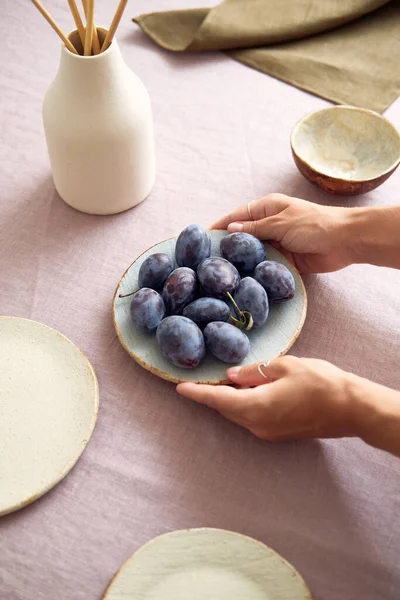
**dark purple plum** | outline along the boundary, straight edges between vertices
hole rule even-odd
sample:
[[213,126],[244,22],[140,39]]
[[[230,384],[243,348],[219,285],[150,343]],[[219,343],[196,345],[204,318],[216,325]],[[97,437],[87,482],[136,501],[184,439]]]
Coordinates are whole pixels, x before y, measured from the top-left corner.
[[142,288],[134,294],[130,306],[130,312],[132,320],[135,326],[149,333],[154,332],[165,316],[166,310],[164,302],[160,294],[154,290],[149,288]]
[[205,346],[203,334],[197,325],[191,320],[185,317],[174,315],[164,319],[157,328],[156,337],[158,343],[162,354],[169,362],[178,367],[189,369],[197,367],[205,356]]
[[196,298],[197,282],[196,274],[192,269],[185,267],[179,267],[172,272],[168,277],[164,285],[162,295],[166,308],[168,314],[179,314],[185,306],[189,304]]
[[244,277],[241,281],[234,295],[234,299],[238,306],[243,311],[247,311],[251,313],[254,327],[261,327],[267,320],[269,312],[269,306],[267,294],[262,286],[256,280],[251,277]]
[[221,240],[220,247],[222,256],[230,262],[242,273],[249,273],[253,271],[257,264],[265,260],[266,254],[264,246],[259,239],[247,233],[237,232],[228,235]]
[[230,311],[228,305],[221,300],[215,298],[203,297],[194,301],[185,307],[182,314],[193,321],[202,329],[210,322],[219,321],[225,322],[229,320]]
[[176,242],[175,255],[177,263],[180,266],[188,267],[195,270],[202,261],[210,256],[211,252],[211,240],[209,235],[201,226],[194,224],[187,227],[181,232]]
[[197,270],[197,275],[201,285],[207,295],[220,299],[226,299],[226,292],[233,294],[237,287],[240,281],[240,276],[236,268],[229,262],[223,258],[217,257],[211,257],[204,260],[199,266]]
[[174,269],[174,263],[172,258],[168,255],[164,253],[156,253],[146,258],[139,269],[138,281],[140,289],[145,287],[154,289],[157,291],[161,291],[168,276]]
[[250,347],[249,338],[241,330],[230,324],[225,322],[212,322],[207,325],[204,331],[204,336],[207,348],[218,359],[226,363],[240,363],[248,354]]
[[266,292],[270,302],[276,302],[293,298],[295,291],[295,283],[293,275],[285,265],[274,261],[262,261],[256,268],[252,276],[262,285]]

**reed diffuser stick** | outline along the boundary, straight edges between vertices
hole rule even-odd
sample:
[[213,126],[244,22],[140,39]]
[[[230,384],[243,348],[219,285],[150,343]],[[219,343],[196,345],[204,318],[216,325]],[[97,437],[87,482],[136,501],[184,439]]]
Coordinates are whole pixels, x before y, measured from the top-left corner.
[[77,28],[78,32],[82,45],[82,47],[84,47],[85,41],[85,29],[77,6],[75,0],[68,0],[68,3]]
[[87,20],[85,40],[84,49],[84,55],[89,57],[92,53],[92,48],[94,25],[94,0],[87,0]]
[[[101,50],[97,29],[96,25],[94,20],[93,40],[92,45],[93,54],[99,54]],[[82,2],[86,18],[87,20],[88,16],[88,0],[82,0]]]
[[32,2],[44,17],[53,29],[56,32],[70,52],[75,54],[79,54],[76,49],[68,38],[51,16],[48,12],[40,2],[39,0],[31,0]]
[[121,19],[124,11],[126,7],[128,0],[120,0],[120,2],[113,19],[102,46],[101,49],[102,52],[108,48],[112,41]]

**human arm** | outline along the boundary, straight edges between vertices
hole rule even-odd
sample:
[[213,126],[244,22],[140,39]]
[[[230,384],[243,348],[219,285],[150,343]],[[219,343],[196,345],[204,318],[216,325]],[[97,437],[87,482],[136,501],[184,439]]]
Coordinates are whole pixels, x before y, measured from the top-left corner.
[[215,409],[228,419],[247,429],[260,438],[270,441],[282,441],[298,439],[321,438],[359,437],[369,444],[400,457],[400,393],[344,371],[324,361],[315,359],[302,359],[291,356],[276,359],[261,369],[263,377],[256,364],[227,370],[231,383],[241,387],[199,385],[192,383],[178,384],[177,391],[188,398]]
[[[257,436],[272,441],[307,438],[357,436],[374,446],[400,456],[400,393],[343,371],[324,361],[291,357],[274,360],[267,368],[270,383],[266,383],[256,365],[244,367],[238,371],[228,370],[230,381],[239,387],[184,384],[178,385],[178,392],[191,399],[214,408],[229,419],[248,429]],[[213,225],[213,229],[227,229],[231,232],[244,231],[273,243],[303,272],[324,272],[335,271],[353,263],[369,263],[400,268],[400,207],[378,208],[355,208],[327,207],[279,194],[273,194],[265,198],[240,207]]]
[[396,268],[400,268],[400,206],[386,207],[368,207],[356,208],[323,206],[280,194],[272,194],[264,198],[240,207],[214,224],[212,229],[228,229],[229,232],[242,231],[250,233],[263,240],[270,241],[292,261],[301,272],[326,272],[335,271],[354,263],[365,263]]

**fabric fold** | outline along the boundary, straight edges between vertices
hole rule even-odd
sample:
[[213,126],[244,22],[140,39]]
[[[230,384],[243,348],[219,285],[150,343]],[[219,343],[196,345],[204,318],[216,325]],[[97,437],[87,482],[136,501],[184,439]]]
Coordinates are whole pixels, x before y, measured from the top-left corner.
[[345,2],[334,0],[319,2],[312,0],[226,0],[214,8],[192,9],[146,14],[133,19],[144,32],[163,48],[176,52],[191,51],[195,52],[220,50],[226,52],[236,60],[334,102],[358,105],[381,112],[396,99],[400,92],[400,71],[397,65],[400,52],[400,2],[396,0],[349,0]]

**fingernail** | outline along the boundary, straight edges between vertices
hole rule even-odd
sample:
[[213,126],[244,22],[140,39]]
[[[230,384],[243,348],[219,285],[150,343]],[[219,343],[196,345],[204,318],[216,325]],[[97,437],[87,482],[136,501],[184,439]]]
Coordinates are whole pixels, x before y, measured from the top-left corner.
[[185,383],[181,383],[177,385],[176,388],[177,393],[181,395],[184,395],[185,387]]
[[227,374],[229,378],[233,378],[237,377],[241,369],[240,367],[232,367],[227,370]]
[[227,229],[230,233],[239,232],[243,230],[244,226],[242,223],[233,223],[229,224]]

